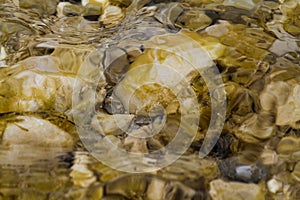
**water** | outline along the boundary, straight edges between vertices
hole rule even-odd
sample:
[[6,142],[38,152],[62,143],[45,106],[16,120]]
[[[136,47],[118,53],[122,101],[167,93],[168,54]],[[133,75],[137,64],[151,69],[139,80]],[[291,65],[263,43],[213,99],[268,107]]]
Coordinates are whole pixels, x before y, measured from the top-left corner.
[[[299,180],[300,146],[299,134],[300,108],[299,94],[300,90],[299,48],[300,34],[300,2],[295,0],[279,1],[245,0],[241,1],[221,0],[134,1],[112,0],[107,3],[95,3],[85,7],[78,1],[72,1],[59,11],[57,1],[0,0],[0,199],[170,199],[238,199],[286,199],[295,200],[300,198]],[[173,142],[179,129],[179,140],[167,156],[163,147]],[[168,162],[184,153],[172,164],[162,167],[164,161]],[[202,153],[208,151],[204,158],[199,158],[200,148]],[[104,156],[102,162],[96,159],[98,154]],[[212,107],[219,105],[216,113]],[[136,156],[135,153],[143,153],[142,157]],[[202,147],[206,140],[208,146]],[[117,149],[125,150],[121,154]]]

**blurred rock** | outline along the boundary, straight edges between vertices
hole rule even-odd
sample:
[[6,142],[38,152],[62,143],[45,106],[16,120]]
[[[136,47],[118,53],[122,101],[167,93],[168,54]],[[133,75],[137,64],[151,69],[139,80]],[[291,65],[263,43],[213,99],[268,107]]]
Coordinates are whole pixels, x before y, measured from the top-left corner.
[[294,169],[292,173],[291,174],[292,178],[299,183],[300,183],[300,160],[299,163],[298,161],[294,167]]
[[129,7],[133,1],[134,0],[109,0],[110,4],[115,5],[121,7]]
[[272,150],[268,149],[264,149],[260,156],[261,158],[262,164],[265,165],[273,165],[277,163],[278,161],[278,156],[276,152]]
[[56,11],[56,7],[58,3],[58,0],[50,0],[52,1],[44,0],[18,0],[18,6],[21,6],[19,7],[27,9],[31,9],[33,10],[41,15],[50,15],[55,13]]
[[103,113],[100,113],[94,117],[91,126],[95,129],[106,135],[116,135],[121,134],[127,131],[134,117],[134,115],[124,114],[117,114],[111,115]]
[[121,8],[120,8],[116,6],[112,6],[110,5],[105,8],[103,13],[99,19],[104,25],[105,27],[110,28],[120,24],[125,16]]
[[283,13],[283,18],[284,22],[283,27],[287,32],[295,36],[299,36],[300,32],[300,21],[298,17],[297,17],[300,13],[300,2],[291,0],[289,0],[284,3],[286,4],[281,5],[280,8]]
[[71,16],[78,16],[82,14],[84,10],[84,7],[80,6],[82,5],[72,4],[68,2],[60,2],[57,7],[57,15],[58,17]]
[[210,188],[209,193],[212,199],[215,200],[221,200],[219,199],[226,200],[246,200],[244,199],[251,200],[259,200],[257,199],[263,200],[265,199],[264,195],[264,187],[263,189],[260,185],[252,184],[248,184],[236,182],[226,182],[220,179],[217,179],[211,182],[210,183]]
[[121,79],[123,78],[127,71],[129,67],[129,65],[128,54],[121,48],[110,48],[105,50],[105,58],[103,61],[105,70],[105,74],[107,78],[108,83],[114,85],[120,82]]
[[245,164],[237,159],[233,158],[228,158],[220,161],[219,167],[220,171],[223,176],[228,178],[231,180],[236,181],[240,181],[248,183],[259,183],[263,178],[264,180],[267,176],[268,172],[267,168],[261,165],[257,164]]
[[[10,74],[9,78],[1,79],[0,94],[4,94],[0,98],[0,113],[11,112],[23,112],[52,109],[62,112],[70,112],[72,105],[72,93],[78,71],[81,65],[91,50],[90,48],[80,48],[74,49],[70,48],[57,48],[51,56],[32,57],[25,60],[6,70],[1,71],[0,77],[6,74]],[[106,94],[101,88],[99,95],[99,100],[103,101]],[[86,69],[84,73],[89,73],[89,70],[95,70],[94,69],[92,64],[87,71]],[[76,85],[79,87],[88,87],[85,85]],[[98,83],[103,86],[100,82]]]
[[185,12],[178,17],[175,24],[181,28],[186,28],[192,31],[198,31],[203,29],[207,27],[212,23],[212,19],[208,16],[206,15],[204,11],[198,10],[189,10]]
[[103,8],[101,4],[91,3],[87,3],[89,4],[86,4],[84,8],[85,8],[83,14],[84,18],[89,20],[96,21],[97,21],[100,16],[102,13]]
[[291,161],[296,161],[300,160],[300,138],[292,136],[286,136],[288,137],[283,137],[278,144],[276,149],[278,153],[280,158],[285,159]]
[[[210,159],[200,159],[194,154],[187,156],[183,156],[170,165],[162,169],[158,172],[158,175],[164,178],[182,181],[189,180],[193,180],[198,181],[200,177],[203,177],[206,184],[207,183],[220,175],[220,172],[217,164],[214,160]],[[201,183],[200,185],[204,184],[204,182]]]
[[225,0],[223,3],[223,5],[227,6],[231,6],[233,7],[245,9],[249,10],[253,9],[258,1],[253,2],[253,0],[245,0],[237,1]]
[[275,178],[271,178],[273,179],[270,179],[267,183],[268,190],[273,193],[282,192],[283,188],[283,183]]
[[182,5],[178,3],[169,3],[167,4],[159,4],[159,6],[157,11],[154,16],[155,16],[156,19],[162,23],[167,27],[173,29],[175,29],[175,23],[178,18],[184,10],[183,9]]
[[[77,186],[85,188],[89,187],[92,183],[96,181],[96,178],[91,170],[90,171],[87,165],[89,162],[89,157],[84,154],[86,153],[79,153],[79,152],[75,154],[74,163],[72,167],[71,166],[71,171],[70,176],[72,177],[73,183],[76,187]],[[100,196],[101,198],[101,193]]]
[[35,146],[54,147],[67,147],[71,148],[73,146],[74,142],[73,138],[66,132],[62,130],[53,124],[45,120],[39,118],[27,116],[20,116],[16,118],[16,122],[9,123],[3,133],[2,140],[3,143],[8,145],[21,144],[26,144]]
[[194,190],[178,182],[172,182],[162,179],[156,177],[151,175],[146,175],[140,174],[142,175],[127,175],[109,182],[105,186],[105,190],[106,194],[122,195],[124,197],[130,199],[143,197],[147,199],[152,200],[162,199],[171,200],[176,198],[181,199],[192,199],[195,194]]

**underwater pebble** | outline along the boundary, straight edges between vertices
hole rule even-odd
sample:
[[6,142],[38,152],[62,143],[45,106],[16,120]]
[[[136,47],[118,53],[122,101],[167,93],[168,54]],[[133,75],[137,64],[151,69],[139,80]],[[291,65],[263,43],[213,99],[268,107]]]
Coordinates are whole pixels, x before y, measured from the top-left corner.
[[33,9],[31,10],[35,11],[41,15],[45,14],[48,15],[54,14],[56,11],[56,7],[58,3],[58,1],[56,0],[50,0],[52,1],[46,0],[14,0],[14,3],[22,8],[29,9]]
[[50,147],[72,147],[74,142],[72,137],[66,132],[62,130],[55,125],[43,119],[27,116],[20,116],[16,118],[17,122],[11,123],[8,124],[3,134],[2,142],[7,145],[20,144],[24,144],[41,146]]
[[121,23],[125,15],[124,14],[121,8],[120,8],[116,6],[108,5],[104,10],[103,14],[100,16],[99,21],[103,23],[105,27],[110,28],[108,27],[113,27]]
[[210,182],[210,188],[209,193],[212,199],[213,200],[228,200],[232,199],[239,200],[246,200],[244,199],[251,200],[263,200],[265,199],[263,189],[260,185],[235,182],[226,182],[221,179],[217,179]]
[[106,135],[117,135],[127,131],[134,117],[134,115],[124,114],[117,114],[111,115],[103,113],[100,113],[94,117],[91,125],[95,129]]
[[292,178],[299,183],[300,183],[300,160],[299,163],[298,161],[294,167],[294,169],[292,173],[291,174]]
[[271,179],[267,182],[268,190],[273,193],[276,193],[282,191],[283,187],[283,183],[278,180],[274,178]]
[[215,24],[210,26],[205,29],[205,30],[208,34],[208,35],[216,37],[220,37],[225,36],[225,34],[229,31],[227,27],[229,23],[226,21],[220,21],[220,24]]

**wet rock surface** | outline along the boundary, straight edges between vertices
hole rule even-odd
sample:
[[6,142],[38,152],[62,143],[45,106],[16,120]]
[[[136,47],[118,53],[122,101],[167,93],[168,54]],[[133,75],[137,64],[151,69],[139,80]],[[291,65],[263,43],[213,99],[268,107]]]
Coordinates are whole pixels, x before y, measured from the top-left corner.
[[[300,71],[299,44],[300,39],[299,2],[292,0],[271,1],[191,0],[164,1],[160,0],[121,0],[55,1],[1,0],[0,8],[0,199],[147,199],[151,200],[168,199],[280,199],[295,200],[300,198]],[[222,86],[227,99],[221,103],[227,107],[221,131],[211,131],[211,125],[220,113],[214,114],[215,99],[222,99]],[[178,145],[170,152],[177,154],[185,150],[172,164],[158,168],[157,158],[166,154],[163,147],[173,143]],[[86,147],[86,141],[95,145],[95,149],[108,157],[115,165],[109,166],[93,157]],[[148,155],[143,157],[141,165],[135,165],[119,157],[130,153]],[[199,154],[208,137],[215,144],[204,158],[199,158]],[[120,168],[133,172],[145,166],[153,166],[154,170],[137,174],[116,170]],[[80,131],[96,135],[98,139],[80,137]],[[178,129],[183,136],[177,137]],[[138,169],[130,169],[134,165]],[[216,74],[220,75],[221,83]]]

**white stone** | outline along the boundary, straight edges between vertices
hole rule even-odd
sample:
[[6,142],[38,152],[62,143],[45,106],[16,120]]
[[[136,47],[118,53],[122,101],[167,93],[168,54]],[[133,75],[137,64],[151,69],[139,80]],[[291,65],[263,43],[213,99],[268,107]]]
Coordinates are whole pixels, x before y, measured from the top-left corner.
[[221,21],[221,23],[220,24],[216,24],[208,27],[204,30],[208,33],[208,35],[216,37],[221,37],[227,34],[229,30],[228,30],[227,26],[229,26],[229,23],[226,21]]
[[278,193],[276,192],[282,191],[283,187],[283,183],[278,180],[274,179],[276,178],[271,178],[273,179],[270,179],[267,183],[268,190],[273,193]]
[[3,144],[13,145],[18,144],[24,144],[41,146],[48,147],[72,147],[74,143],[72,136],[68,133],[61,129],[55,125],[43,119],[38,118],[29,116],[21,116],[17,117],[18,122],[9,123],[6,128],[3,134]]
[[7,54],[4,47],[2,46],[0,46],[0,69],[2,67],[6,67],[7,66],[5,60],[4,60],[7,56]]
[[297,44],[297,40],[295,40],[287,38],[287,39],[283,41],[284,40],[275,40],[275,41],[269,50],[279,56],[281,56],[285,54],[286,53],[299,50],[299,48]]
[[238,0],[240,1],[232,0],[225,0],[223,3],[223,5],[228,6],[232,6],[238,8],[245,9],[249,10],[254,8],[257,5],[251,0]]

